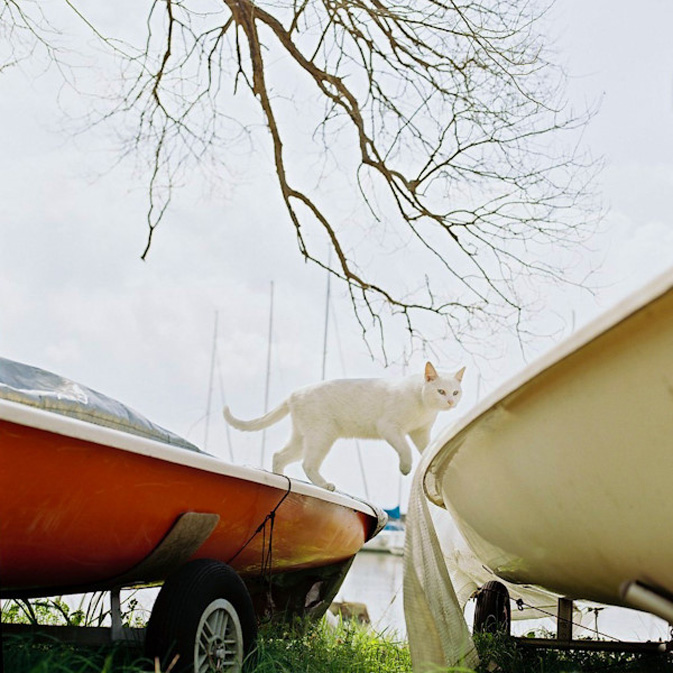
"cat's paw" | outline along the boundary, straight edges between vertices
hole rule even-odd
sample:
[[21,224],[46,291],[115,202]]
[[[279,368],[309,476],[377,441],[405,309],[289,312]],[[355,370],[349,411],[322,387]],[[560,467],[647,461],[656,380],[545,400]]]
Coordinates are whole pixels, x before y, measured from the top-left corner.
[[404,463],[400,463],[399,467],[400,471],[403,475],[407,475],[411,472],[412,468],[412,464],[411,462],[407,463],[406,462]]
[[327,490],[330,491],[334,491],[335,489],[335,484],[326,482],[323,487]]

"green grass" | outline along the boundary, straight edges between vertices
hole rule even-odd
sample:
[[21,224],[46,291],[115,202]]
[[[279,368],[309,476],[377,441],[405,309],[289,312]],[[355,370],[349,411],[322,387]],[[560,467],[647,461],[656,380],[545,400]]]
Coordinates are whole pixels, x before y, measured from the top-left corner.
[[500,634],[476,634],[475,639],[481,662],[477,673],[486,673],[491,670],[503,673],[673,673],[673,665],[669,658],[660,655],[608,652],[578,651],[574,650],[533,649],[518,647],[513,640]]
[[[260,630],[254,673],[411,673],[411,666],[408,647],[392,638],[377,635],[361,627],[345,624],[333,629],[322,622],[310,624],[298,624],[294,627],[282,626],[264,626]],[[4,671],[8,673],[145,673],[155,670],[153,662],[143,658],[141,652],[132,648],[121,646],[102,648],[76,647],[50,640],[44,643],[31,636],[8,636],[3,639]]]
[[295,628],[281,627],[264,627],[260,632],[256,673],[408,673],[412,670],[408,646],[391,636],[379,635],[363,627],[349,623],[343,623],[334,628],[322,621],[311,625],[298,624]]
[[[293,626],[265,626],[261,628],[254,673],[412,673],[408,646],[391,636],[381,635],[354,624],[344,623],[334,629],[321,622]],[[552,650],[533,651],[516,647],[512,641],[496,635],[481,635],[476,640],[482,663],[476,673],[673,673],[673,665],[664,658],[640,655],[596,652],[567,652]],[[144,658],[141,651],[123,646],[96,648],[75,647],[55,641],[40,642],[29,636],[7,636],[3,639],[4,673],[155,673],[154,663]]]
[[19,636],[4,636],[2,644],[2,656],[5,673],[148,673],[154,670],[154,666],[149,660],[142,658],[141,653],[130,648],[119,646],[100,648],[78,647],[68,645],[56,640],[46,639],[37,640],[32,636],[23,635]]

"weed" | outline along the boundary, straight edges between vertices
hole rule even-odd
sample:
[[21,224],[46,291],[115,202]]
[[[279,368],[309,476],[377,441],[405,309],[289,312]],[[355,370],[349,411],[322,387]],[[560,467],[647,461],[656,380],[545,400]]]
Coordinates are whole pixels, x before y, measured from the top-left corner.
[[378,634],[357,624],[343,622],[334,628],[323,621],[313,623],[298,622],[292,626],[266,626],[261,628],[255,673],[411,673],[410,655],[407,645],[389,636]]
[[[408,646],[393,635],[376,633],[366,627],[350,622],[340,622],[335,628],[324,621],[316,622],[298,621],[293,624],[268,624],[260,628],[258,646],[253,665],[247,667],[256,673],[411,673],[411,661]],[[438,669],[436,673],[672,673],[673,665],[660,656],[599,652],[545,650],[533,650],[521,647],[503,634],[476,634],[475,639],[481,662],[476,672],[459,669]],[[3,637],[4,673],[149,673],[156,670],[153,662],[143,658],[137,649],[120,645],[100,649],[70,646],[55,640],[37,639],[29,635]],[[41,613],[42,605],[32,605],[33,612],[37,618],[47,618],[41,623],[54,623],[49,616]],[[61,624],[65,618],[60,608],[52,606],[48,610],[55,611]],[[17,607],[15,613],[28,621],[26,612]]]
[[541,649],[533,649],[517,646],[516,641],[502,634],[481,633],[474,636],[481,663],[477,673],[491,673],[495,670],[499,673],[611,673],[673,673],[673,666],[667,658],[660,655],[596,651]]
[[149,660],[143,658],[137,650],[121,645],[102,648],[78,647],[66,644],[60,641],[42,636],[38,639],[31,635],[12,635],[3,637],[2,648],[2,661],[5,673],[147,673],[155,668]]
[[[2,622],[11,623],[41,625],[94,626],[102,626],[105,622],[109,623],[111,611],[107,606],[105,600],[107,593],[102,591],[83,595],[75,608],[61,596],[39,599],[6,599],[1,602],[0,617]],[[142,627],[146,625],[146,618],[144,612],[139,606],[136,590],[128,593],[122,602],[121,607],[122,622],[124,626]]]

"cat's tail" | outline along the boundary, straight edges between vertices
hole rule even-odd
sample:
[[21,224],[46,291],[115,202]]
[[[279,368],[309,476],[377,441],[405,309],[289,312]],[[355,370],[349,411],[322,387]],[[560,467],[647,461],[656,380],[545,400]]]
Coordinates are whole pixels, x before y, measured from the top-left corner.
[[228,406],[223,407],[223,414],[225,419],[230,425],[239,430],[246,431],[254,431],[263,429],[274,424],[289,414],[290,409],[287,400],[277,407],[261,417],[247,421],[238,419],[231,414]]

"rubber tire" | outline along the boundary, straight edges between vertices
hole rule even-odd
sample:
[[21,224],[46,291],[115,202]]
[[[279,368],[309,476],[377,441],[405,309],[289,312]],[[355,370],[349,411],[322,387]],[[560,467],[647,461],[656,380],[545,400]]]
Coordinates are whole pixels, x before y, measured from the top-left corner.
[[232,568],[218,560],[201,559],[185,564],[166,580],[156,600],[146,629],[145,650],[148,657],[152,659],[158,657],[162,665],[161,670],[165,670],[177,653],[181,656],[172,671],[176,673],[194,673],[194,648],[197,630],[202,614],[214,600],[223,599],[229,601],[238,615],[242,632],[244,661],[249,658],[256,642],[257,632],[257,621],[250,596],[242,580]]
[[475,633],[503,633],[509,636],[511,629],[511,613],[509,592],[503,584],[497,581],[489,581],[480,588],[476,598],[476,604],[473,622],[473,629]]

